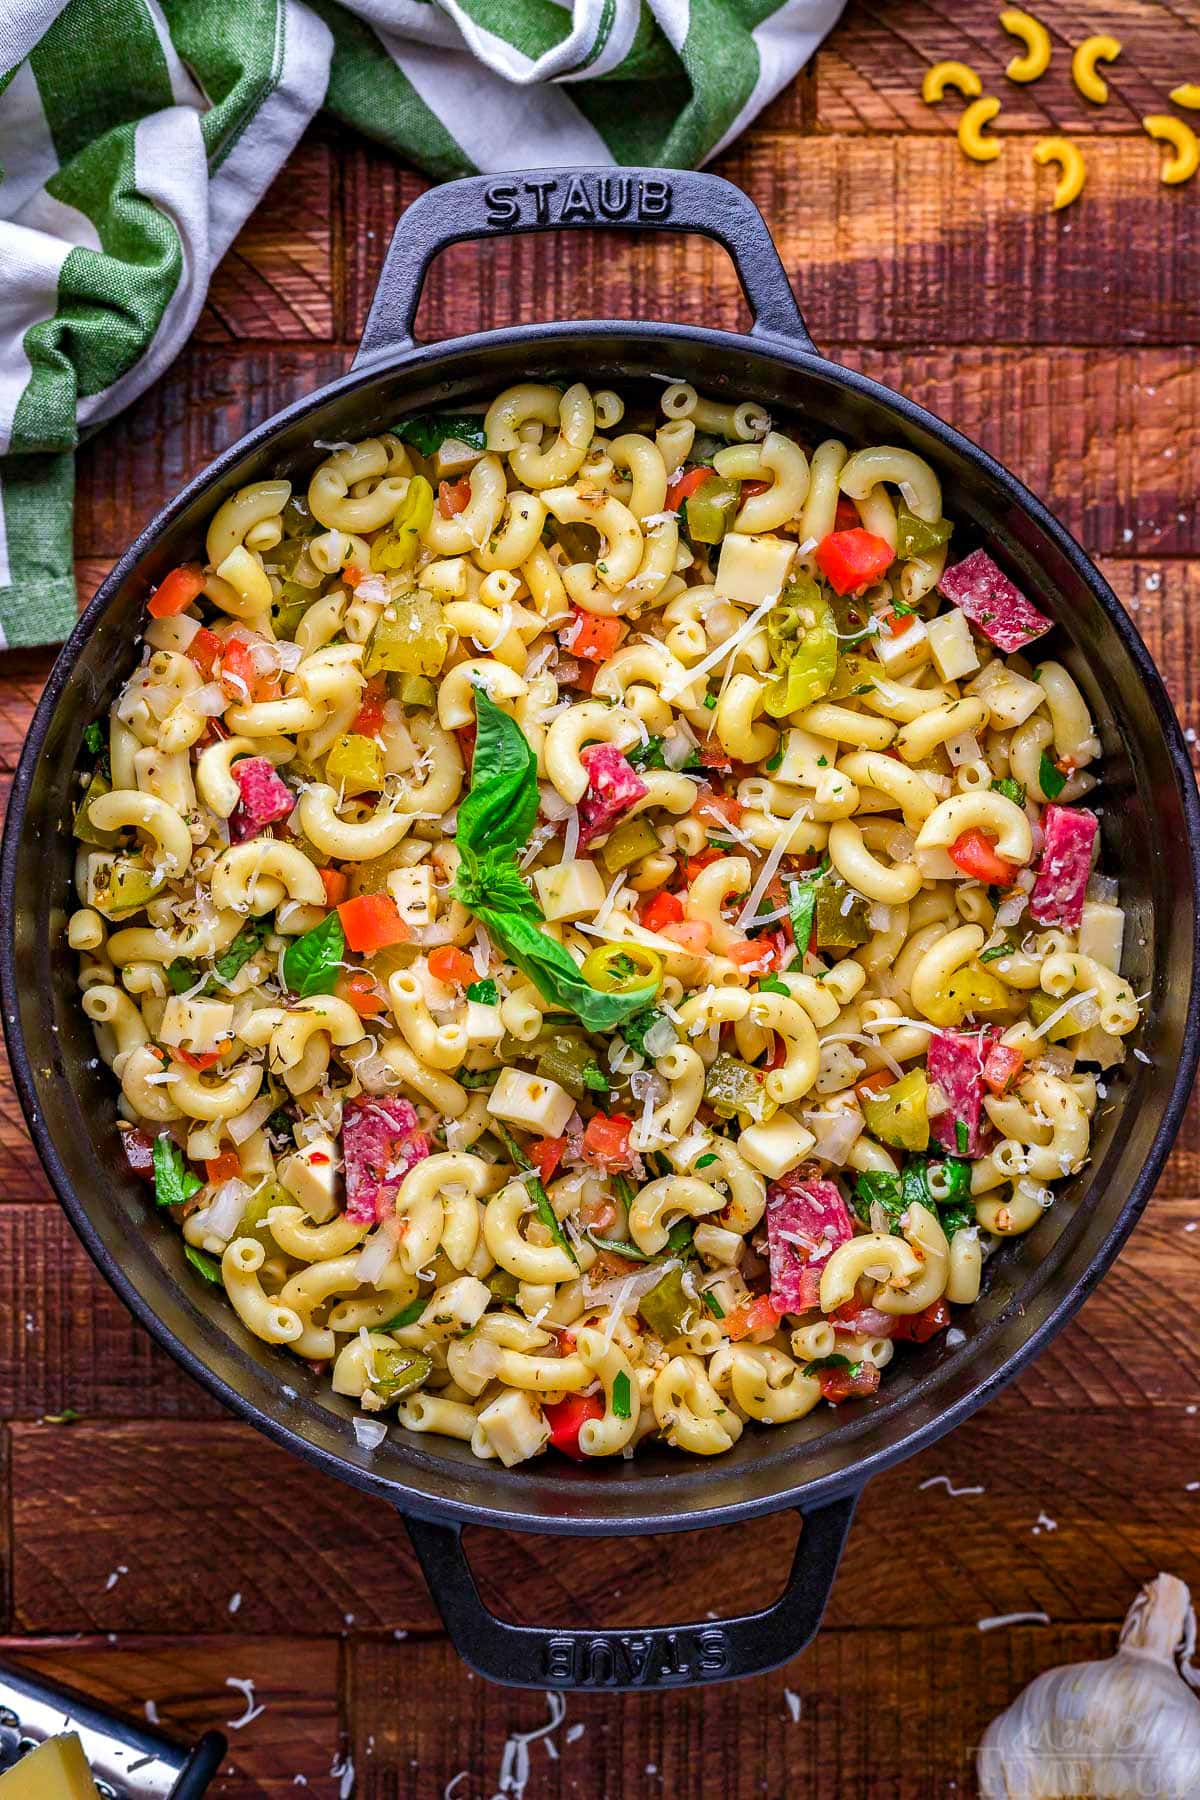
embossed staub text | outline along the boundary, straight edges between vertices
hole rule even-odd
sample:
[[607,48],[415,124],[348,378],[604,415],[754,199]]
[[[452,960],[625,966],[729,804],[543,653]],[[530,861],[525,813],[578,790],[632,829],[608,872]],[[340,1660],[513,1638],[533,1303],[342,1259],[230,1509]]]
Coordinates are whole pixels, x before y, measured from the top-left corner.
[[684,1684],[713,1679],[726,1673],[730,1665],[730,1644],[726,1632],[716,1626],[697,1629],[680,1628],[649,1632],[616,1632],[551,1635],[546,1641],[544,1674],[548,1686],[563,1684],[581,1687],[620,1688]]
[[601,175],[519,176],[490,184],[483,195],[488,225],[558,225],[634,221],[666,221],[673,212],[673,187],[667,178],[629,175],[618,171]]

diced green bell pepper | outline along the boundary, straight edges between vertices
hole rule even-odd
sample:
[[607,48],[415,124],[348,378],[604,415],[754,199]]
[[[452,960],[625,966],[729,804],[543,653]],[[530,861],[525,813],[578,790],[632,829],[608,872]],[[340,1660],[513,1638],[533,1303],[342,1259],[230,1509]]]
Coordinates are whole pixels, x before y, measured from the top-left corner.
[[933,523],[920,519],[902,503],[897,512],[897,530],[896,555],[898,560],[929,555],[949,541],[953,527],[950,521],[943,519]]
[[428,678],[413,674],[392,675],[388,677],[389,696],[407,707],[422,707],[431,708],[435,705],[436,693],[434,685]]
[[91,822],[89,808],[93,801],[111,792],[112,784],[98,766],[93,771],[87,788],[75,812],[73,824],[74,835],[82,842],[104,849],[115,848],[121,841],[120,831],[100,829]]
[[437,599],[417,588],[394,600],[380,618],[368,643],[364,666],[367,676],[382,671],[429,677],[440,673],[446,654],[447,634],[442,608]]
[[683,1286],[683,1270],[677,1267],[667,1271],[657,1285],[642,1297],[638,1305],[638,1311],[648,1327],[664,1344],[668,1344],[683,1333],[688,1316],[696,1317],[696,1304],[686,1293]]
[[92,881],[90,904],[107,917],[118,916],[144,907],[164,886],[163,878],[155,879],[152,871],[132,856],[116,856],[108,859],[107,865],[99,865]]
[[[1041,1027],[1050,1016],[1061,1007],[1062,1001],[1036,989],[1028,995],[1029,1012],[1035,1026]],[[1063,1042],[1088,1028],[1072,1009],[1064,1014],[1061,1019],[1044,1034],[1050,1042]]]
[[880,1141],[902,1149],[919,1152],[928,1149],[929,1127],[927,1106],[928,1086],[925,1069],[912,1069],[897,1082],[877,1096],[864,1097],[862,1104],[868,1131]]
[[741,483],[713,473],[706,478],[684,504],[687,534],[693,542],[715,545],[720,543],[730,528],[740,505]]
[[395,1350],[372,1348],[369,1366],[374,1368],[374,1377],[369,1384],[372,1391],[381,1399],[389,1401],[419,1386],[428,1378],[432,1368],[431,1359],[422,1352],[397,1346]]
[[597,853],[611,877],[649,854],[660,847],[660,838],[654,827],[645,816],[640,815],[619,823]]
[[705,1084],[705,1098],[719,1117],[729,1119],[736,1115],[753,1123],[764,1123],[778,1110],[777,1104],[767,1096],[765,1072],[756,1069],[732,1055],[722,1052],[715,1059],[708,1071]]
[[370,560],[372,570],[378,572],[396,571],[413,566],[420,549],[422,537],[433,518],[434,498],[432,486],[422,475],[412,476],[405,498],[389,526],[378,534],[372,542]]
[[588,1088],[585,1072],[596,1063],[595,1052],[582,1037],[566,1032],[555,1032],[541,1050],[536,1067],[537,1074],[542,1080],[555,1082],[578,1100],[582,1099]]
[[866,899],[854,891],[836,874],[828,871],[815,886],[815,919],[818,949],[854,948],[867,942],[870,936],[869,905]]
[[767,618],[768,642],[776,674],[764,691],[764,709],[772,718],[781,718],[808,706],[827,694],[837,673],[838,639],[835,615],[812,578],[803,577],[791,584]]

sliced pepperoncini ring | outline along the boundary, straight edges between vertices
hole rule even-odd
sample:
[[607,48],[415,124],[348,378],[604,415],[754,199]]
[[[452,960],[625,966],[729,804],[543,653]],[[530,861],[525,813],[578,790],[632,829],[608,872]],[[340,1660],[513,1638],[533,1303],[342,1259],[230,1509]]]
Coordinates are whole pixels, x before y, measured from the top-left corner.
[[624,995],[652,985],[656,988],[661,982],[663,971],[662,959],[655,951],[634,943],[598,946],[587,955],[580,973],[592,987],[603,993]]

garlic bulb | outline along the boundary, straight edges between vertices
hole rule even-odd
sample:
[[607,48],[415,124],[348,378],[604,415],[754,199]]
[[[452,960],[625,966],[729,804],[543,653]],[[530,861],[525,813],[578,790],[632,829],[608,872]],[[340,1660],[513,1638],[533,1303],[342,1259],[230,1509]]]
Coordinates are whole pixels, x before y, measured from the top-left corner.
[[1140,1591],[1127,1615],[1116,1654],[1108,1660],[1064,1666],[1042,1673],[986,1730],[977,1755],[977,1769],[982,1800],[1182,1800],[1200,1794],[1200,1702],[1176,1670],[1177,1654],[1187,1659],[1195,1645],[1196,1622],[1187,1585],[1171,1575],[1160,1574]]

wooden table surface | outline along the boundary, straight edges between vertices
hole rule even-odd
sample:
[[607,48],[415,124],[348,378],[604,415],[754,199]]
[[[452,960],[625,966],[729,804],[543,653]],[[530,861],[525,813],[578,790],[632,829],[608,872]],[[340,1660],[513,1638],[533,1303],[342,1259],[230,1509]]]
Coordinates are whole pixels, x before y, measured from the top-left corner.
[[[716,165],[765,211],[816,340],[833,355],[911,394],[987,447],[1048,501],[1102,565],[1160,662],[1186,725],[1200,725],[1196,648],[1200,599],[1199,185],[1166,189],[1139,121],[1178,80],[1200,78],[1200,8],[1183,0],[1110,0],[1042,6],[1056,41],[1051,74],[1019,90],[1001,75],[1012,48],[984,0],[852,3],[808,69]],[[455,1775],[454,1800],[491,1800],[507,1736],[546,1722],[546,1699],[492,1688],[467,1673],[448,1646],[400,1525],[386,1508],[315,1474],[218,1409],[132,1321],[74,1241],[25,1138],[12,1088],[0,1079],[0,1478],[3,1482],[0,1652],[191,1735],[243,1712],[229,1677],[250,1678],[263,1712],[237,1732],[216,1792],[233,1797],[347,1793],[346,1759],[368,1800],[439,1797]],[[972,1752],[984,1724],[1042,1667],[1106,1651],[1138,1583],[1164,1568],[1200,1587],[1200,1387],[1194,1322],[1200,1307],[1200,1136],[1194,1111],[1135,1237],[1081,1317],[980,1416],[867,1488],[819,1642],[779,1675],[698,1693],[572,1698],[552,1745],[533,1743],[526,1800],[782,1796],[828,1800],[973,1794]],[[347,366],[394,219],[425,184],[364,141],[323,122],[312,128],[221,266],[193,340],[167,375],[80,456],[77,541],[80,594],[86,597],[132,535],[179,486],[240,433]],[[788,1516],[701,1536],[585,1543],[472,1533],[471,1551],[492,1604],[557,1622],[643,1625],[763,1604],[782,1584],[797,1526]],[[725,256],[699,240],[574,237],[454,250],[435,269],[421,313],[422,334],[436,337],[517,319],[617,314],[736,326],[743,312]],[[1004,154],[989,168],[964,161],[951,134],[956,102],[929,111],[917,97],[923,67],[944,56],[967,59],[1003,99]],[[0,770],[11,773],[49,654],[0,658]],[[1060,129],[1086,141],[1085,198],[1062,215],[1047,212],[1052,176],[1029,157],[1036,136]],[[1101,29],[1124,39],[1107,108],[1090,107],[1070,87],[1068,46]],[[979,1632],[977,1620],[1032,1609],[1051,1622]]]

